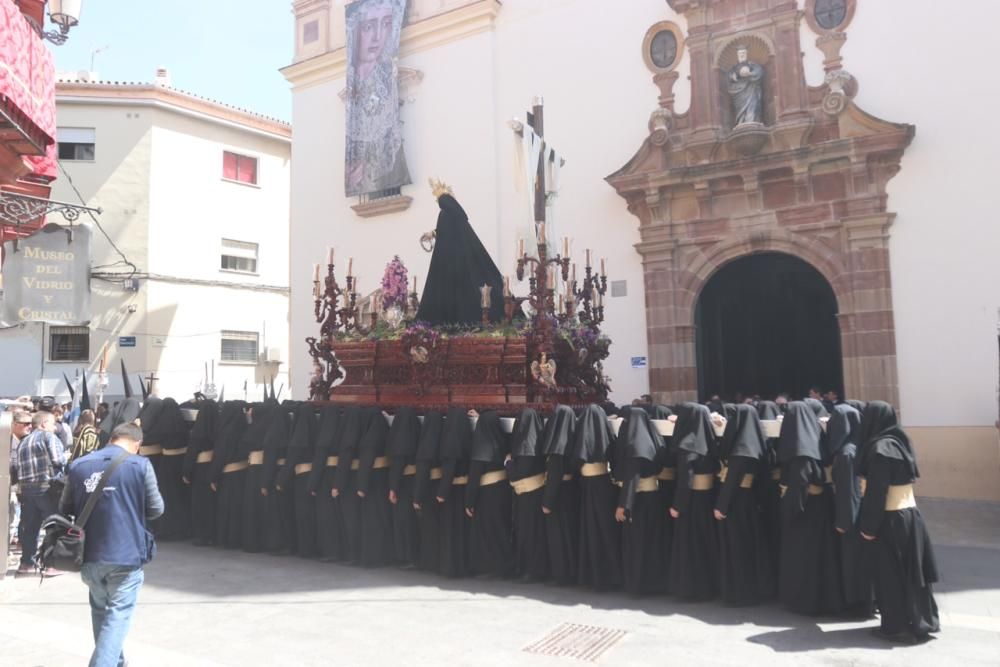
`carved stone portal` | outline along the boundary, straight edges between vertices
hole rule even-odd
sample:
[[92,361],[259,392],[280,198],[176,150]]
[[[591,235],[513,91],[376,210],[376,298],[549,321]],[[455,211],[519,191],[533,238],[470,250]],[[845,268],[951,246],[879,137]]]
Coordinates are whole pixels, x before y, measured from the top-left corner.
[[[802,13],[788,0],[667,0],[674,9],[687,17],[688,33],[684,43],[691,59],[691,106],[679,115],[661,76],[658,80],[660,108],[650,121],[650,134],[629,163],[607,178],[639,221],[641,242],[636,246],[644,262],[651,389],[657,400],[668,402],[697,398],[695,307],[702,288],[717,270],[734,259],[758,252],[782,252],[801,258],[817,269],[832,286],[838,303],[845,390],[848,396],[899,402],[888,246],[889,232],[894,216],[887,208],[886,184],[899,171],[902,155],[916,132],[912,125],[887,122],[865,113],[853,101],[858,84],[841,66],[839,54],[855,2],[848,2],[849,13],[821,17],[834,28],[818,30],[818,46],[828,53],[825,84],[815,88],[805,85],[799,34]],[[747,45],[749,60],[762,66],[762,123],[739,127],[724,82],[738,58],[738,45]]]

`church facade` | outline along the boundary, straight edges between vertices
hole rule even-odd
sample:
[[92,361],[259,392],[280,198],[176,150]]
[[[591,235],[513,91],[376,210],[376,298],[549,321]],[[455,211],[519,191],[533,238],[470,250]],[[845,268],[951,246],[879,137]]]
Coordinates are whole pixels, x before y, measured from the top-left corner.
[[903,0],[633,0],[621,4],[594,0],[409,0],[397,64],[406,161],[414,184],[371,198],[344,195],[345,4],[328,0],[296,0],[296,61],[283,71],[293,87],[290,379],[296,396],[305,395],[311,366],[303,339],[315,333],[310,269],[334,245],[340,258],[353,257],[363,294],[375,290],[386,262],[397,254],[418,277],[430,262],[418,239],[435,225],[436,204],[425,184],[430,176],[449,182],[502,273],[513,274],[517,244],[531,213],[516,181],[518,145],[508,120],[522,120],[535,95],[545,96],[545,137],[565,161],[548,211],[551,231],[570,238],[575,262],[589,250],[607,260],[610,284],[604,329],[614,341],[606,368],[617,403],[649,391],[660,402],[830,387],[845,397],[896,403],[922,457],[923,494],[1000,500],[1000,446],[997,436],[999,267],[993,258],[1000,236],[990,213],[990,164],[999,144],[992,127],[985,30],[1000,10],[981,2],[949,15]]

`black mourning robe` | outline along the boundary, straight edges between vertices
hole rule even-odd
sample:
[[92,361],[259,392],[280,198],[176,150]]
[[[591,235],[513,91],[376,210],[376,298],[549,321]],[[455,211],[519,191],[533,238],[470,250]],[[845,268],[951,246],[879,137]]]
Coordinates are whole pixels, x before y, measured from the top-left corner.
[[834,523],[840,548],[840,562],[845,610],[850,614],[865,618],[873,615],[872,585],[869,565],[866,558],[866,547],[857,526],[861,502],[861,488],[858,470],[859,454],[857,443],[860,436],[861,414],[853,407],[844,403],[834,406],[827,430],[831,453],[833,458],[832,471],[835,511]]
[[416,511],[414,507],[414,482],[416,475],[416,454],[421,431],[421,425],[413,408],[403,407],[396,411],[390,430],[388,441],[388,448],[390,461],[389,478],[389,495],[392,506],[392,527],[394,560],[403,567],[417,566],[419,557],[419,529]]
[[717,488],[714,484],[710,490],[694,490],[695,475],[716,475],[719,469],[717,445],[708,407],[693,403],[684,403],[679,414],[672,440],[678,463],[678,474],[673,507],[680,514],[674,521],[674,534],[669,568],[669,588],[671,593],[687,600],[705,600],[713,598],[718,592],[719,549],[714,510]]
[[160,399],[153,397],[147,401],[140,415],[143,431],[143,446],[159,444],[164,453],[147,456],[154,467],[160,492],[164,501],[164,514],[151,524],[158,540],[187,539],[190,535],[190,490],[183,481],[184,459],[188,442],[187,430],[182,418],[179,406],[173,398]]
[[718,521],[719,532],[720,586],[721,598],[725,603],[735,605],[751,605],[773,595],[775,589],[767,538],[762,526],[753,487],[744,487],[743,480],[753,478],[751,483],[756,483],[764,453],[764,436],[756,409],[752,405],[742,404],[734,406],[723,436],[720,451],[724,474],[720,476],[721,485],[714,509],[724,517]]
[[428,412],[424,417],[417,446],[414,481],[414,508],[417,513],[419,532],[419,545],[420,549],[418,564],[421,570],[436,572],[439,568],[440,538],[440,509],[435,498],[435,470],[439,476],[441,472],[439,452],[444,423],[444,415],[438,412]]
[[329,562],[339,561],[345,558],[343,527],[338,500],[332,497],[333,480],[336,466],[331,465],[331,457],[335,457],[347,419],[357,420],[360,415],[360,408],[350,407],[343,417],[338,407],[330,406],[321,409],[319,428],[312,464],[307,481],[307,487],[310,495],[314,497],[316,522],[317,543],[320,559]]
[[437,484],[436,498],[441,511],[440,553],[439,572],[448,577],[463,577],[469,574],[468,518],[465,513],[464,488],[468,480],[468,470],[473,431],[467,412],[461,408],[451,408],[447,411],[439,453],[443,477]]
[[[778,438],[765,438],[765,455],[761,462],[761,466],[754,484],[754,489],[760,510],[762,526],[766,536],[769,556],[771,560],[772,580],[777,582],[779,563],[781,520],[781,486],[780,482],[781,468],[778,458]],[[760,420],[775,420],[783,413],[774,401],[761,401],[757,407]]]
[[[542,581],[548,578],[549,564],[546,528],[542,511],[544,487],[530,492],[514,495],[513,541],[514,547],[515,572],[525,581]],[[534,409],[526,408],[520,412],[515,423],[511,441],[511,459],[506,465],[511,483],[545,474],[546,461],[541,448],[541,434],[543,427],[541,419]]]
[[355,492],[360,504],[361,534],[360,563],[367,567],[381,566],[390,563],[393,559],[392,526],[392,506],[389,499],[387,448],[389,426],[383,414],[379,411],[372,413],[368,428],[360,442],[358,451],[359,467],[356,478]]
[[557,405],[547,420],[542,436],[542,450],[546,458],[546,482],[543,497],[543,509],[548,547],[550,571],[553,581],[560,585],[568,585],[577,583],[577,569],[579,558],[579,488],[571,467],[572,455],[571,446],[574,441],[575,413],[566,405]]
[[190,432],[188,450],[183,459],[183,479],[190,485],[192,534],[195,545],[204,546],[214,544],[215,538],[216,506],[216,498],[211,486],[212,460],[199,462],[199,455],[214,454],[214,443],[218,432],[220,416],[218,404],[213,400],[204,400],[197,403],[198,414]]
[[294,507],[297,553],[302,558],[318,558],[316,511],[315,499],[309,491],[309,473],[311,472],[318,426],[316,411],[311,404],[303,403],[296,410],[293,428],[289,444],[286,464],[281,475],[282,487],[292,493]]
[[504,317],[503,283],[501,274],[470,224],[466,212],[452,195],[445,194],[437,199],[440,210],[437,223],[435,246],[416,319],[433,325],[456,324],[480,324],[482,316],[480,287],[486,283],[492,287],[490,317],[491,322],[500,322]]
[[278,408],[276,401],[253,404],[251,411],[251,423],[244,438],[249,464],[246,475],[242,505],[243,524],[242,529],[242,545],[245,552],[256,553],[264,551],[264,543],[266,508],[266,497],[261,493],[263,473],[264,442],[271,419]]
[[[657,448],[657,456],[654,462],[659,468],[658,473],[659,481],[657,493],[661,510],[660,515],[664,523],[663,536],[664,569],[669,571],[669,562],[672,551],[674,526],[674,522],[668,510],[672,507],[677,485],[677,457],[672,445],[672,436],[662,436],[654,425],[652,432]],[[653,405],[649,411],[650,418],[656,420],[667,420],[675,413],[665,405]]]
[[100,446],[103,447],[108,444],[112,431],[120,424],[133,422],[140,417],[142,410],[141,404],[137,399],[129,397],[121,401],[99,425],[99,436]]
[[211,474],[212,482],[215,486],[217,504],[215,544],[231,550],[242,547],[242,527],[243,521],[241,507],[245,488],[246,468],[225,472],[227,465],[247,462],[245,451],[241,447],[241,441],[247,428],[247,419],[245,411],[247,404],[241,401],[226,401],[222,406],[220,431],[214,447]]
[[362,554],[362,532],[361,499],[357,493],[357,471],[360,467],[359,452],[361,442],[374,418],[382,418],[380,409],[372,407],[365,407],[360,409],[356,419],[348,419],[338,447],[338,464],[334,470],[334,480],[331,492],[336,494],[343,526],[343,535],[346,560],[353,564],[361,563]]
[[[661,467],[657,460],[660,443],[647,411],[639,407],[631,407],[619,412],[623,419],[616,444],[612,470],[615,478],[621,485],[616,506],[625,510],[622,537],[622,570],[624,591],[635,596],[665,593],[668,585],[668,554],[664,550],[663,533],[665,526],[658,490],[656,479]],[[653,484],[652,490],[640,490],[640,483]]]
[[820,424],[813,410],[802,401],[789,402],[781,428],[779,443],[779,459],[782,465],[782,520],[779,585],[778,592],[781,602],[792,611],[811,615],[839,613],[843,607],[842,589],[840,580],[839,547],[833,525],[833,499],[826,482],[822,461],[823,449]]
[[[465,489],[464,505],[467,515],[471,513],[469,544],[471,570],[476,574],[483,574],[498,577],[508,577],[513,571],[512,518],[512,491],[505,474],[505,460],[510,450],[509,436],[502,430],[499,415],[493,410],[480,415],[474,431],[469,464],[469,479]],[[482,484],[484,473],[492,473],[494,477],[500,476],[504,478],[486,485]]]
[[[265,434],[263,446],[264,460],[262,467],[259,492],[265,500],[264,509],[263,549],[272,554],[288,554],[297,552],[293,496],[291,492],[282,491],[282,472],[287,467],[288,445],[293,423],[293,413],[296,408],[295,402],[285,400],[276,408]],[[288,474],[290,480],[291,470]]]
[[861,507],[860,532],[876,539],[866,544],[874,567],[875,594],[881,614],[881,631],[888,636],[910,635],[920,642],[940,629],[938,611],[931,587],[939,579],[933,547],[929,533],[918,508],[914,507],[892,511],[885,510],[889,487],[912,484],[919,476],[916,460],[908,437],[899,426],[893,408],[880,400],[867,404],[862,420],[862,441],[864,445],[859,470],[866,479],[866,488]]
[[[600,475],[579,476],[579,546],[578,583],[599,590],[619,589],[622,584],[622,560],[621,527],[614,519],[618,491],[608,471]],[[585,465],[607,469],[615,440],[612,428],[603,409],[594,403],[585,407],[576,424],[570,468],[577,473]]]

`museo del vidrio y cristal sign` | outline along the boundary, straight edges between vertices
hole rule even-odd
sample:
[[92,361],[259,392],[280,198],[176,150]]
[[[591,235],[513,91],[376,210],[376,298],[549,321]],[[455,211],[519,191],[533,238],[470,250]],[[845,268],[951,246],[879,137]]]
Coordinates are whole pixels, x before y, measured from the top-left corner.
[[62,325],[83,325],[90,321],[90,289],[89,285],[91,230],[87,225],[76,225],[70,228],[50,223],[34,234],[17,242],[16,251],[13,242],[4,243],[3,290],[0,306],[0,325],[9,326],[27,322],[40,322]]

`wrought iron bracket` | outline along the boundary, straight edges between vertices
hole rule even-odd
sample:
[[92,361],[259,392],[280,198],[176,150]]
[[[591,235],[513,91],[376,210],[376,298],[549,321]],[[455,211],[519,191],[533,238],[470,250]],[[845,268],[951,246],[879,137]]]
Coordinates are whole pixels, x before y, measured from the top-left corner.
[[0,222],[20,226],[47,215],[58,213],[68,222],[73,225],[84,212],[102,214],[102,208],[95,208],[4,191],[0,191]]

